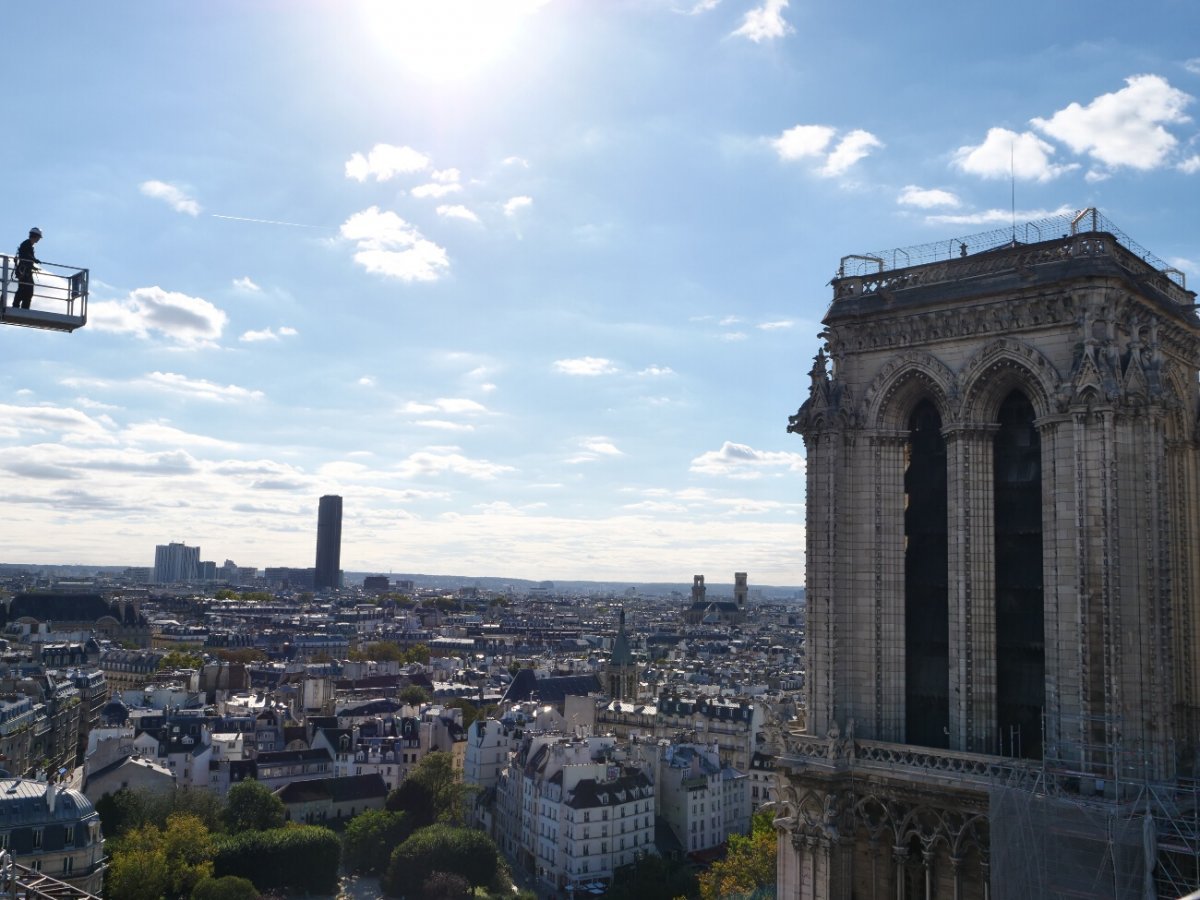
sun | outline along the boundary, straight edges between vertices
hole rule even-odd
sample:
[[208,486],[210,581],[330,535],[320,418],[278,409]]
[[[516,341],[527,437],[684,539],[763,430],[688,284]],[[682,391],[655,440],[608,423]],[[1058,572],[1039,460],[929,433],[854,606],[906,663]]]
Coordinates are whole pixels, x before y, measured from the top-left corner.
[[435,81],[456,81],[470,78],[511,51],[522,21],[550,0],[372,0],[363,7],[368,32],[390,59],[422,77]]

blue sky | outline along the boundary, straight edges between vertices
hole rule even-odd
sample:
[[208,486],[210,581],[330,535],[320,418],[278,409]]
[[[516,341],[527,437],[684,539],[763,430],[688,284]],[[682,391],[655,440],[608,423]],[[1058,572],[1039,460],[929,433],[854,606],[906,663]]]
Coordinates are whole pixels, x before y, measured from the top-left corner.
[[90,324],[72,335],[3,328],[0,435],[7,561],[150,565],[156,542],[199,543],[204,558],[247,565],[313,565],[318,496],[345,496],[343,567],[356,570],[619,580],[728,581],[736,569],[762,585],[803,583],[804,446],[784,428],[800,402],[840,256],[970,234],[1008,223],[1013,171],[1019,220],[1095,205],[1132,237],[1200,283],[1195,207],[1200,185],[1200,54],[1195,1],[916,3],[791,0],[536,0],[400,3],[68,2],[7,8],[4,71],[10,121],[0,157],[7,178],[2,217],[12,252],[32,224],[44,229],[40,258],[91,268]]

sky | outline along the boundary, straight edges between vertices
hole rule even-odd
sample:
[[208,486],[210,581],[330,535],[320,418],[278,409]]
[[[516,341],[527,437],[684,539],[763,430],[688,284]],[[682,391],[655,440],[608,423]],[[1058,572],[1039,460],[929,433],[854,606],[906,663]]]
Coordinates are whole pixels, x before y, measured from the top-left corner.
[[344,496],[343,569],[548,579],[729,582],[738,570],[760,585],[804,583],[804,443],[785,428],[802,401],[840,257],[978,233],[1019,221],[1096,206],[1125,232],[1200,285],[1196,201],[1200,194],[1200,7],[1193,0],[907,3],[867,0],[435,0],[424,2],[65,1],[8,7],[3,65],[9,123],[0,153],[6,184],[0,220],[11,254],[32,225],[43,229],[39,258],[90,269],[89,323],[73,334],[0,328],[0,500],[6,541],[0,562],[151,566],[155,544],[184,540],[219,564],[313,566],[318,497]]

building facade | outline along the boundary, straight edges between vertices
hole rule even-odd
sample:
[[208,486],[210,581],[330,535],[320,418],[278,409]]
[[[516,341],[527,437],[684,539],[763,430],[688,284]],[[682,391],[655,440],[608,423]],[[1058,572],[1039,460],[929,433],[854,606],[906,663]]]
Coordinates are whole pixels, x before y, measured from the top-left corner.
[[[1028,244],[997,234],[898,253],[844,258],[805,401],[787,429],[802,436],[807,450],[807,733],[786,736],[775,766],[782,776],[779,850],[780,898],[1145,896],[1148,882],[1174,897],[1196,887],[1195,793],[1184,779],[1195,772],[1200,681],[1200,470],[1197,446],[1199,321],[1180,278],[1089,210],[1073,220],[1037,222]],[[890,270],[889,258],[921,262]]]

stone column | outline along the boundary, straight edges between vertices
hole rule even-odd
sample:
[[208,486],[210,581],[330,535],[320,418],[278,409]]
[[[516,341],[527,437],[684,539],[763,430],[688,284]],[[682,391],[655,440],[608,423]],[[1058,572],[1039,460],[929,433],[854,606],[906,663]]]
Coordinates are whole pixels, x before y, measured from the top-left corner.
[[999,426],[992,424],[970,424],[946,429],[947,469],[950,659],[951,671],[950,748],[975,752],[995,752],[996,701],[993,438]]
[[904,740],[906,716],[904,502],[905,451],[908,441],[908,432],[875,433],[871,439],[873,461],[872,532],[872,551],[869,558],[856,561],[859,566],[869,564],[872,568],[872,610],[869,642],[860,638],[860,653],[870,652],[870,670],[872,674],[873,733],[860,732],[859,736],[878,740],[898,742]]
[[905,900],[905,868],[908,857],[908,848],[897,846],[893,848],[893,856],[895,864],[895,900]]

